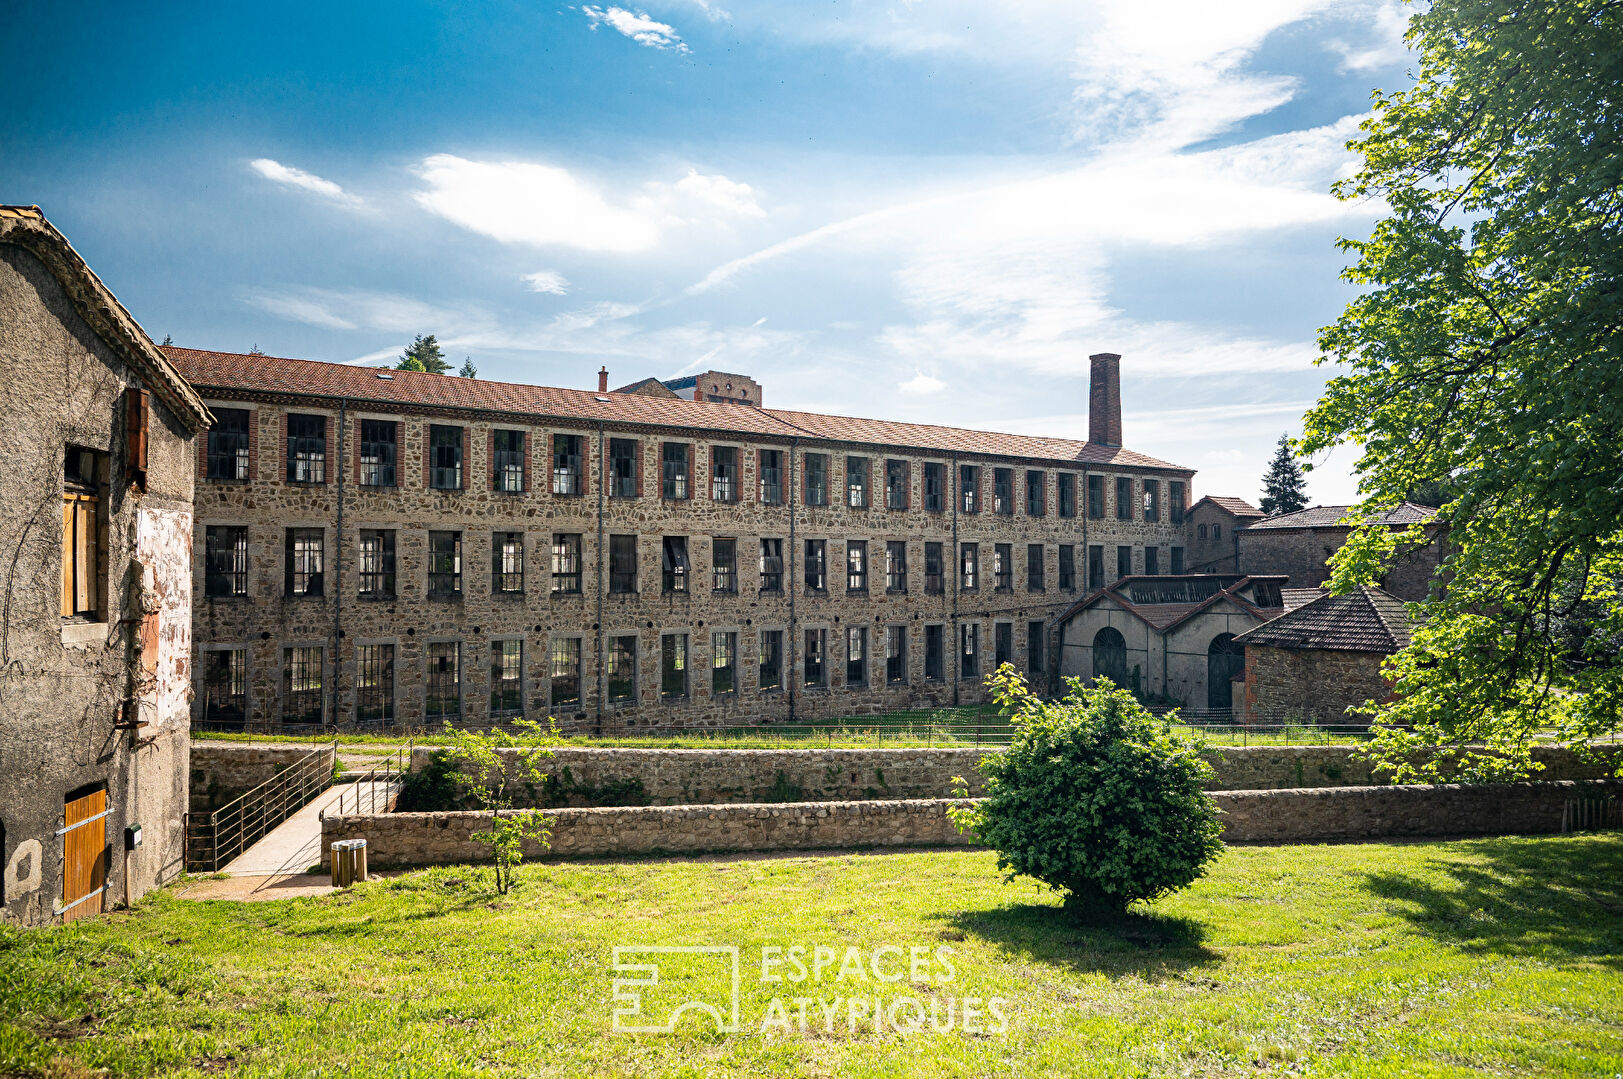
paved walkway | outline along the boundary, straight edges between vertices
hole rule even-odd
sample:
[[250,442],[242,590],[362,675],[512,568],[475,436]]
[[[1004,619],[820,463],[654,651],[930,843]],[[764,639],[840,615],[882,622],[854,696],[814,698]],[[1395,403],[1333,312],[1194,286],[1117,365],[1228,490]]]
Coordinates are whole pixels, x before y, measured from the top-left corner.
[[363,806],[381,810],[391,792],[392,784],[385,782],[335,784],[255,843],[223,868],[222,872],[234,877],[264,877],[303,873],[321,862],[321,817],[324,812],[338,813],[341,800],[347,811],[353,812],[358,796]]

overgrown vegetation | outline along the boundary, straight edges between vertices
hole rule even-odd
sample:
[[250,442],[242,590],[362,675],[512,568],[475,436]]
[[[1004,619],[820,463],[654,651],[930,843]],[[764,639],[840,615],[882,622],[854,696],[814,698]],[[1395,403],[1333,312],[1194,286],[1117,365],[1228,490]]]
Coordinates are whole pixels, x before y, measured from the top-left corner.
[[1147,711],[1130,693],[1101,678],[1092,687],[1070,678],[1065,698],[1048,702],[1032,694],[1012,665],[1004,664],[986,680],[1014,726],[1016,735],[1006,751],[983,758],[979,766],[986,778],[983,800],[949,811],[961,829],[971,829],[998,853],[998,866],[1009,879],[1027,875],[1065,894],[1067,906],[1080,918],[1119,916],[1133,902],[1157,899],[1197,881],[1223,849],[1215,804],[1202,786],[1214,773],[1201,757],[1202,741],[1175,732],[1169,722]]
[[544,780],[543,762],[552,756],[551,750],[537,743],[546,734],[538,723],[521,719],[514,724],[515,732],[499,729],[484,731],[459,729],[447,722],[444,733],[451,742],[437,756],[444,757],[450,780],[461,791],[461,803],[491,814],[491,827],[472,834],[473,839],[491,849],[497,890],[502,895],[510,890],[513,870],[521,861],[525,841],[548,845],[552,820],[536,808],[516,806],[518,790],[536,790]]

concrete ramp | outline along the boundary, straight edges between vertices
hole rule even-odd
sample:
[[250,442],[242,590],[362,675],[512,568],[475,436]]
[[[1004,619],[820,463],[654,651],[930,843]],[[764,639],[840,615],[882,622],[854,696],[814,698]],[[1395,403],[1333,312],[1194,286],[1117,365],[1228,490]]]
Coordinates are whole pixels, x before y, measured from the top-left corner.
[[322,862],[322,815],[337,815],[341,803],[348,807],[358,804],[376,808],[367,811],[383,811],[399,791],[399,782],[379,780],[334,785],[323,792],[225,866],[221,871],[230,876],[276,876],[302,873]]

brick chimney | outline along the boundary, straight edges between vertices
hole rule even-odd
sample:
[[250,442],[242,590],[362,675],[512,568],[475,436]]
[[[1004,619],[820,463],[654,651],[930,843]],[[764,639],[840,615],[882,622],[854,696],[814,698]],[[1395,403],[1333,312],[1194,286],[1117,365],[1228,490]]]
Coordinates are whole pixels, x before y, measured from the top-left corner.
[[600,369],[598,377],[598,393],[604,393],[608,392],[608,383],[609,375],[606,366]]
[[1090,356],[1091,368],[1089,410],[1089,443],[1119,448],[1122,444],[1122,423],[1121,419],[1119,354],[1101,353]]

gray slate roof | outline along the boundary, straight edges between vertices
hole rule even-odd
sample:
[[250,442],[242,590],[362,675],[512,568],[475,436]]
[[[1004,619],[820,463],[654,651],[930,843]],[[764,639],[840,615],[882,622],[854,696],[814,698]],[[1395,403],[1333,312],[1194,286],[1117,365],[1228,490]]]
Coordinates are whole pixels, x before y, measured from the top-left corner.
[[1356,591],[1342,596],[1324,595],[1238,636],[1236,643],[1294,650],[1324,650],[1393,653],[1410,643],[1410,628],[1405,603],[1385,591],[1371,586],[1362,586]]
[[[1247,530],[1335,527],[1353,507],[1342,505],[1338,506],[1317,506],[1256,521],[1247,526]],[[1377,523],[1397,527],[1426,522],[1436,516],[1437,508],[1404,501],[1380,518]]]

